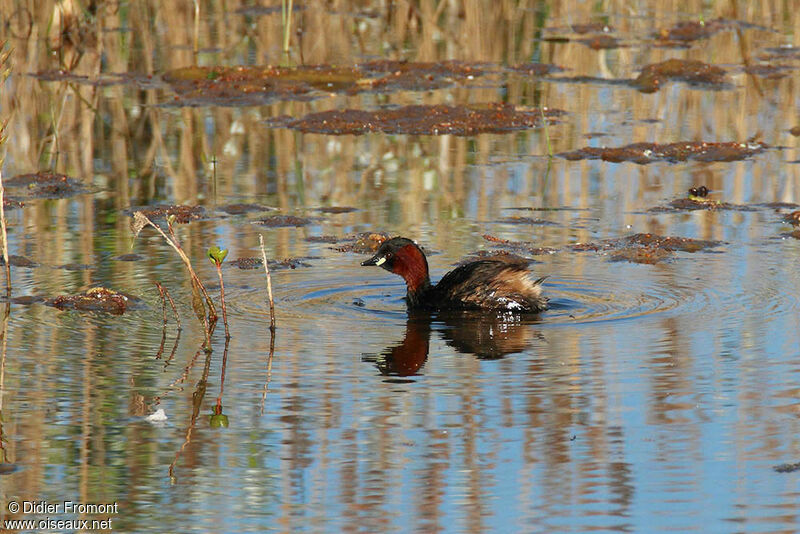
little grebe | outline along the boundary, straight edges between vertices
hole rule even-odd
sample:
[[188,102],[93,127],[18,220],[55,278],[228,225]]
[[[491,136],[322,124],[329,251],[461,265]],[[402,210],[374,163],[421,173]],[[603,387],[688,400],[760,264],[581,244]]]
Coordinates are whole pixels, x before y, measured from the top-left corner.
[[548,298],[541,296],[541,283],[547,277],[531,280],[531,273],[527,268],[529,262],[519,258],[499,258],[474,261],[458,267],[445,275],[437,285],[431,285],[426,257],[420,248],[408,238],[396,237],[384,242],[373,257],[361,263],[362,267],[376,265],[403,277],[407,284],[407,301],[409,309],[470,309],[501,310],[522,313],[537,313],[547,309]]

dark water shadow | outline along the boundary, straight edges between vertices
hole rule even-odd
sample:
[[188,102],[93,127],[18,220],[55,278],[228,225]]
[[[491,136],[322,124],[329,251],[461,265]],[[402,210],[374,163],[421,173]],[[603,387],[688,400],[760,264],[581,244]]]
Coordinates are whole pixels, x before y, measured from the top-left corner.
[[530,326],[539,323],[539,315],[504,314],[469,311],[457,312],[419,313],[410,313],[407,319],[405,336],[399,344],[390,345],[378,355],[366,354],[362,357],[362,361],[374,363],[382,375],[393,377],[388,381],[402,383],[414,381],[407,378],[418,374],[428,359],[431,333],[437,331],[448,345],[460,353],[473,355],[480,359],[491,360],[500,359],[508,355],[524,351],[535,338],[541,338],[541,334]]

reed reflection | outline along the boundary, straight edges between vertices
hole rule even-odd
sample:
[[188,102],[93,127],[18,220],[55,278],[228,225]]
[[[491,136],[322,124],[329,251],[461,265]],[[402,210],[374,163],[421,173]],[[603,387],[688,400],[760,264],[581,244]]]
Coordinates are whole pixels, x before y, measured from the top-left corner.
[[539,319],[538,315],[525,315],[506,313],[492,313],[473,311],[451,311],[437,313],[417,312],[409,313],[404,339],[398,344],[389,346],[378,355],[365,355],[362,360],[374,363],[382,375],[388,376],[407,377],[416,375],[424,365],[428,358],[431,332],[437,330],[447,344],[461,353],[473,355],[480,359],[499,359],[511,354],[522,352],[529,346],[534,338],[542,336],[531,325],[537,323]]

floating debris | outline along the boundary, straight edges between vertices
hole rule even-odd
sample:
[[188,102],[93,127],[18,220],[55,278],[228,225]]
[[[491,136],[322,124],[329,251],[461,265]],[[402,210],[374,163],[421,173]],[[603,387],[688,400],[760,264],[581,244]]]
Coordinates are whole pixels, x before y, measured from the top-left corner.
[[74,263],[71,263],[60,265],[55,268],[70,271],[75,271],[88,270],[92,269],[92,266],[87,264],[81,264],[72,262]]
[[756,76],[768,79],[779,79],[789,75],[790,71],[796,70],[786,65],[758,64],[760,65],[751,65],[744,67],[744,72]]
[[[9,255],[9,264],[15,267],[34,268],[39,266],[38,263],[24,256],[17,255]],[[0,257],[0,265],[5,265],[5,261],[1,254]]]
[[288,215],[274,215],[258,220],[257,224],[263,225],[269,227],[300,227],[312,224],[313,219]]
[[249,203],[239,203],[237,204],[232,204],[219,207],[218,209],[230,215],[240,215],[250,213],[273,211],[277,208]]
[[742,160],[765,151],[769,146],[763,143],[757,142],[738,143],[734,142],[679,142],[670,144],[647,143],[635,143],[621,147],[611,148],[585,147],[574,151],[559,153],[558,156],[570,160],[594,160],[599,159],[610,162],[631,162],[643,165],[659,161],[680,162],[691,160],[708,162],[719,161],[728,162]]
[[[295,269],[299,267],[311,267],[313,266],[304,260],[313,259],[315,258],[288,258],[281,260],[276,260],[268,261],[269,270],[291,269]],[[260,268],[263,264],[263,259],[256,257],[242,257],[230,262],[230,264],[242,270],[251,270]]]
[[144,256],[139,254],[133,253],[127,253],[129,254],[124,254],[113,257],[112,259],[116,261],[122,261],[129,262],[144,260]]
[[309,236],[305,238],[305,241],[311,243],[324,243],[333,244],[338,242],[342,239],[336,236],[328,235],[323,235],[321,236]]
[[515,241],[504,239],[488,234],[484,234],[482,237],[487,241],[494,244],[496,246],[501,247],[509,251],[521,252],[525,254],[537,255],[548,254],[552,254],[558,251],[558,249],[547,247],[540,247],[531,242]]
[[567,112],[553,109],[537,109],[518,107],[509,104],[491,103],[492,104],[461,106],[437,105],[415,105],[372,111],[354,109],[334,110],[310,114],[300,119],[286,119],[273,121],[271,125],[295,129],[301,132],[340,135],[359,135],[372,132],[380,132],[390,134],[470,136],[485,133],[499,133],[542,126],[543,116],[550,122],[554,122]]
[[765,60],[782,59],[800,59],[800,47],[789,45],[784,46],[764,48],[764,53],[759,56],[759,59]]
[[131,217],[135,212],[140,212],[146,216],[149,220],[160,219],[166,219],[167,217],[174,216],[177,223],[184,224],[203,218],[206,214],[205,208],[201,206],[177,205],[158,205],[152,206],[131,207],[123,211]]
[[331,206],[329,207],[321,207],[316,209],[322,213],[335,214],[348,213],[360,210],[354,207],[341,206]]
[[607,239],[596,243],[581,243],[569,246],[572,251],[600,251],[609,253],[611,261],[627,261],[635,263],[653,264],[658,263],[673,256],[676,251],[692,253],[702,251],[722,245],[721,241],[702,240],[680,237],[664,236],[648,233],[638,233],[620,238]]
[[388,60],[380,60],[347,67],[320,65],[290,67],[276,66],[242,66],[186,67],[168,71],[161,77],[177,94],[170,105],[189,106],[211,105],[224,106],[248,106],[269,104],[277,101],[294,100],[305,101],[328,96],[332,94],[355,94],[366,91],[381,92],[401,90],[424,91],[445,87],[461,82],[469,81],[486,73],[483,64],[452,61],[433,63],[423,63]]
[[730,29],[736,22],[720,18],[708,21],[694,21],[680,22],[671,28],[667,29],[661,29],[656,36],[663,41],[670,41],[687,42],[707,38],[723,30]]
[[97,311],[110,313],[116,315],[121,315],[128,309],[129,303],[139,301],[135,297],[116,291],[101,287],[95,287],[82,294],[66,296],[60,296],[50,299],[45,299],[45,304],[52,306],[61,310],[68,309],[72,309],[84,311]]
[[31,305],[37,303],[44,302],[45,298],[41,296],[29,295],[25,296],[13,297],[10,302],[21,305]]
[[558,223],[551,221],[543,219],[528,217],[516,216],[512,216],[501,219],[496,222],[506,224],[515,224],[519,225],[522,224],[533,225],[554,226],[558,226]]
[[230,265],[234,266],[242,270],[252,270],[257,269],[261,267],[263,262],[261,258],[251,257],[242,257],[230,262],[229,261]]
[[413,62],[389,60],[378,60],[357,65],[357,69],[367,78],[361,80],[358,87],[359,91],[369,90],[379,92],[384,92],[401,90],[412,91],[427,91],[446,87],[471,81],[486,74],[490,69],[488,64],[453,60],[440,62]]
[[507,250],[479,250],[465,256],[465,257],[456,264],[458,266],[465,265],[474,261],[490,259],[494,260],[507,261],[511,263],[525,262],[529,263],[533,263],[535,260],[515,253]]
[[18,194],[25,199],[33,199],[42,198],[53,199],[64,198],[87,192],[89,191],[80,181],[62,174],[47,172],[39,172],[20,175],[4,180],[4,187],[9,190],[11,199],[15,201]]
[[577,23],[570,26],[571,30],[575,33],[580,34],[586,34],[590,33],[601,34],[611,33],[616,30],[611,26],[601,22],[591,22],[589,23]]
[[662,212],[694,210],[724,210],[747,211],[753,211],[756,209],[750,206],[738,205],[709,198],[708,195],[711,192],[705,185],[697,187],[693,187],[688,190],[688,196],[670,201],[667,206],[660,206],[652,208],[647,211],[654,212]]
[[643,93],[654,93],[667,81],[682,81],[694,85],[700,85],[719,89],[726,88],[730,86],[724,69],[695,60],[671,59],[659,63],[646,65],[636,79],[631,83]]
[[339,240],[346,243],[332,249],[341,252],[352,252],[358,254],[365,254],[374,253],[380,246],[383,242],[390,238],[389,234],[383,232],[375,233],[365,232]]
[[786,463],[777,465],[773,467],[773,470],[779,473],[789,473],[797,471],[800,471],[800,461],[795,463]]
[[564,68],[553,64],[535,63],[523,63],[508,67],[508,70],[512,73],[526,74],[527,75],[540,77],[556,72],[564,72]]
[[575,40],[594,50],[611,49],[619,48],[629,46],[623,44],[616,38],[610,35],[600,34],[602,35],[596,35],[586,38]]

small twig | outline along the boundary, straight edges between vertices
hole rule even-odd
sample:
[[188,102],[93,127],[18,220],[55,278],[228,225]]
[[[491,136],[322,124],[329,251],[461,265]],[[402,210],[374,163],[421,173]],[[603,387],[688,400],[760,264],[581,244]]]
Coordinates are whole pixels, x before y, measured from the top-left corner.
[[270,331],[274,333],[276,328],[273,294],[272,290],[271,277],[269,269],[265,250],[263,240],[263,236],[259,233],[259,239],[263,263],[266,272],[267,286],[270,309]]

